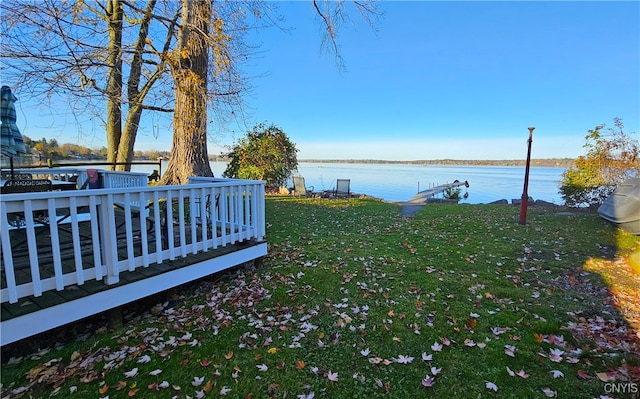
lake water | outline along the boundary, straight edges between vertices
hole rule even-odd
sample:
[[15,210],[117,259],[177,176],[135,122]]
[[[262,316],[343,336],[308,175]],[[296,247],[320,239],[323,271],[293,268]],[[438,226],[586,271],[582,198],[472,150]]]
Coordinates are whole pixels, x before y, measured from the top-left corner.
[[[468,198],[460,202],[470,204],[487,203],[502,199],[520,199],[523,191],[525,167],[479,166],[444,166],[397,164],[317,163],[301,162],[298,167],[299,175],[304,176],[308,190],[313,186],[314,191],[330,190],[335,187],[336,179],[351,179],[351,192],[370,196],[390,201],[407,201],[420,190],[426,190],[431,186],[450,183],[456,180],[469,182]],[[542,167],[531,167],[529,177],[528,194],[535,199],[560,204],[562,200],[558,192],[559,184],[564,168]],[[210,162],[214,176],[221,177],[226,167],[226,162]],[[145,171],[151,173],[154,166],[134,166],[134,171]],[[163,172],[166,168],[166,163],[162,164]]]

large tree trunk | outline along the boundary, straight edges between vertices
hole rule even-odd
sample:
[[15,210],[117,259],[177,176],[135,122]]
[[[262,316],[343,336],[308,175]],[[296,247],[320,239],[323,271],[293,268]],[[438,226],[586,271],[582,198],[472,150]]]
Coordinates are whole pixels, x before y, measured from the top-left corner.
[[109,37],[108,52],[106,63],[109,67],[108,81],[106,89],[107,97],[107,121],[106,125],[107,141],[107,161],[114,162],[118,159],[118,150],[122,133],[122,112],[121,108],[123,75],[122,74],[122,55],[121,57],[123,12],[121,0],[109,0],[107,6],[108,25]]
[[[126,163],[128,165],[120,165],[115,168],[119,170],[131,171],[131,167],[130,163],[133,161],[135,141],[143,110],[143,101],[149,89],[162,74],[157,73],[149,77],[145,85],[140,89],[142,69],[144,61],[143,56],[145,49],[146,42],[148,39],[150,26],[153,16],[153,11],[156,4],[156,0],[149,0],[147,3],[144,16],[140,20],[140,27],[134,48],[133,55],[130,62],[130,69],[129,78],[127,84],[127,92],[129,108],[122,131],[117,154],[117,162]],[[158,66],[159,71],[164,69]]]
[[178,48],[172,60],[172,72],[176,86],[175,91],[175,103],[173,123],[173,140],[171,154],[167,168],[159,184],[187,184],[189,176],[213,176],[208,159],[207,144],[207,96],[208,46],[206,37],[211,17],[211,2],[206,0],[183,0],[183,13]]

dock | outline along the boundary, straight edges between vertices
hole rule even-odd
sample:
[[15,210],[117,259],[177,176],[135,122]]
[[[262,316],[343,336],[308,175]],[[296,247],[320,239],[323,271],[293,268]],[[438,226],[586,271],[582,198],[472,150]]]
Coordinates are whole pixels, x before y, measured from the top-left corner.
[[449,183],[435,186],[427,190],[420,191],[410,199],[407,203],[412,204],[426,204],[430,198],[434,198],[438,195],[444,193],[447,189],[461,187],[459,186],[469,187],[468,181],[462,182],[456,179],[453,183]]

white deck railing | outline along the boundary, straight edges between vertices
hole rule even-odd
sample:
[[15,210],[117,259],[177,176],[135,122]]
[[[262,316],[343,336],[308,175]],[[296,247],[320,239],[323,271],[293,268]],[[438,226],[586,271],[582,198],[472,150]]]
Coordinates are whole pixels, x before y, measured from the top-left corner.
[[140,172],[130,172],[118,171],[100,170],[99,173],[102,180],[102,188],[116,188],[139,187],[144,187],[148,185],[148,174]]
[[[121,271],[133,271],[139,268],[247,240],[263,240],[265,232],[264,181],[196,178],[189,185],[115,188],[1,195],[0,200],[0,238],[3,274],[0,295],[1,303],[15,303],[21,298],[32,295],[39,296],[49,290],[62,290],[71,285],[81,285],[90,280],[101,280],[107,285],[119,283]],[[39,248],[51,248],[52,270],[42,268],[43,262],[38,253]],[[71,242],[65,260],[61,256],[63,246],[68,246],[69,242],[61,242],[60,235],[63,228],[70,232]],[[28,264],[18,271],[13,257],[20,252],[28,255]],[[56,219],[50,218],[51,223],[43,227],[36,227],[42,215],[57,215]],[[24,219],[22,227],[10,231],[6,226],[17,217]],[[25,243],[15,247],[17,234],[24,233]],[[90,260],[82,256],[82,249],[89,249],[92,255]],[[90,229],[80,225],[86,219],[90,220]],[[22,277],[26,273],[29,279],[17,278],[18,272]]]

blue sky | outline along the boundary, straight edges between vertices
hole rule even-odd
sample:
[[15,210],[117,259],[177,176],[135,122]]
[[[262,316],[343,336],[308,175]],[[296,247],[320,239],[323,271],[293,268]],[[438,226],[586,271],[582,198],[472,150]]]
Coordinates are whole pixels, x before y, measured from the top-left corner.
[[[287,18],[284,26],[294,28],[289,33],[278,30],[263,31],[251,39],[262,44],[261,53],[247,68],[247,72],[257,77],[252,81],[253,89],[247,96],[247,126],[262,122],[273,123],[286,132],[299,149],[298,159],[377,159],[400,160],[431,159],[521,159],[526,157],[527,126],[535,126],[532,151],[533,158],[574,157],[583,154],[584,137],[588,129],[603,123],[613,126],[613,117],[622,117],[627,132],[637,139],[640,129],[640,6],[638,2],[388,2],[380,3],[383,14],[373,30],[352,13],[352,25],[343,25],[338,41],[346,69],[341,71],[332,55],[321,49],[322,28],[310,2],[280,2],[278,11]],[[157,139],[149,127],[143,127],[136,142],[136,150],[171,149],[170,128],[164,127]],[[243,134],[246,127],[231,127],[229,132],[217,136],[209,145],[209,153],[217,154]],[[22,131],[32,138],[54,137],[60,142],[78,142],[77,129],[68,125],[62,130],[47,133]],[[90,143],[78,143],[94,147],[105,145],[106,141],[96,132]],[[47,122],[29,123],[29,129],[38,130]],[[22,104],[24,114],[31,115],[27,104]]]

